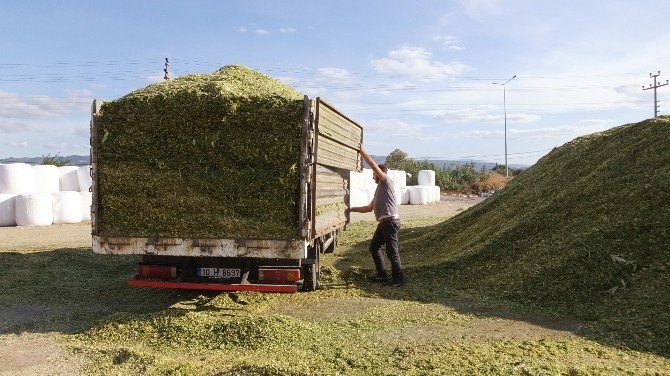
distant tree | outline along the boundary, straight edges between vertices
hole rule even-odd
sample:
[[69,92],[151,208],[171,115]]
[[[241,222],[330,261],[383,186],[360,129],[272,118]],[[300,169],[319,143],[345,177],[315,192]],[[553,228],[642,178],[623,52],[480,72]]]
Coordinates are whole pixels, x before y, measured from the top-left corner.
[[[494,171],[497,172],[502,175],[505,175],[506,169],[504,164],[496,164],[496,166],[490,171]],[[508,170],[510,176],[516,176],[520,174],[525,169],[521,168],[511,168],[511,166]]]
[[49,152],[49,154],[43,155],[42,158],[41,165],[45,165],[66,166],[67,165],[71,162],[71,161],[72,160],[61,157],[58,152],[57,154],[52,156]]
[[385,162],[388,167],[394,169],[400,167],[403,163],[409,159],[409,155],[400,149],[396,149],[390,153],[386,158]]

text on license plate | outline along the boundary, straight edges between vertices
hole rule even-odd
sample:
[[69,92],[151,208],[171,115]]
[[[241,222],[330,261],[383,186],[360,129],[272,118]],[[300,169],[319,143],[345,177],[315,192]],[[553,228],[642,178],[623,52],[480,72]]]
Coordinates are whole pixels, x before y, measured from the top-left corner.
[[200,277],[221,278],[239,278],[241,274],[240,269],[230,268],[198,268],[198,274]]

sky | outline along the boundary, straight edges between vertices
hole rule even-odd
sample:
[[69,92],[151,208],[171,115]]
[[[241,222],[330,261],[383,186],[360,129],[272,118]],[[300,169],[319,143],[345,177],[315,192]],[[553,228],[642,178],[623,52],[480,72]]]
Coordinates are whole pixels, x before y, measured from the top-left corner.
[[[670,78],[670,0],[617,1],[447,0],[422,0],[212,1],[12,1],[0,1],[0,158],[51,155],[86,155],[89,151],[90,108],[93,99],[112,100],[163,79],[164,58],[169,58],[172,78],[192,73],[210,73],[225,65],[242,64],[278,79],[310,97],[321,97],[364,127],[364,148],[372,155],[386,155],[399,148],[414,158],[482,160],[504,164],[506,134],[508,163],[531,165],[554,148],[574,138],[654,117],[654,90],[641,90],[654,82],[649,73],[658,74],[659,84]],[[659,114],[670,114],[670,86],[658,88]]]

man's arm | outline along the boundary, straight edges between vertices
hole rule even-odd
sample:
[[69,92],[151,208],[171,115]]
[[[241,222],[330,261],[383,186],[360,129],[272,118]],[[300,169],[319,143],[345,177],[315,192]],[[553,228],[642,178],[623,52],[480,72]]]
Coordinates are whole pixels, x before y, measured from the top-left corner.
[[380,180],[385,181],[386,181],[386,174],[382,171],[374,160],[363,150],[362,145],[359,145],[359,152],[363,158],[371,168],[373,172]]
[[374,198],[368,205],[364,206],[356,207],[352,207],[350,208],[350,212],[367,213],[373,211],[374,203]]

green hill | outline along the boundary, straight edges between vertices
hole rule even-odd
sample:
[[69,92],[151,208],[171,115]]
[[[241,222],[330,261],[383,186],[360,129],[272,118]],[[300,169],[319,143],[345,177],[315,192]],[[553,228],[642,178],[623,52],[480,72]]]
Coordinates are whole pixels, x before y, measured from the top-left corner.
[[552,151],[491,198],[452,219],[431,228],[422,236],[407,240],[402,247],[407,251],[406,264],[413,265],[418,279],[430,278],[430,286],[437,280],[449,287],[476,290],[492,296],[528,304],[591,321],[616,343],[623,343],[630,347],[670,356],[670,118],[666,116],[633,124],[623,125],[608,131],[578,138]]

